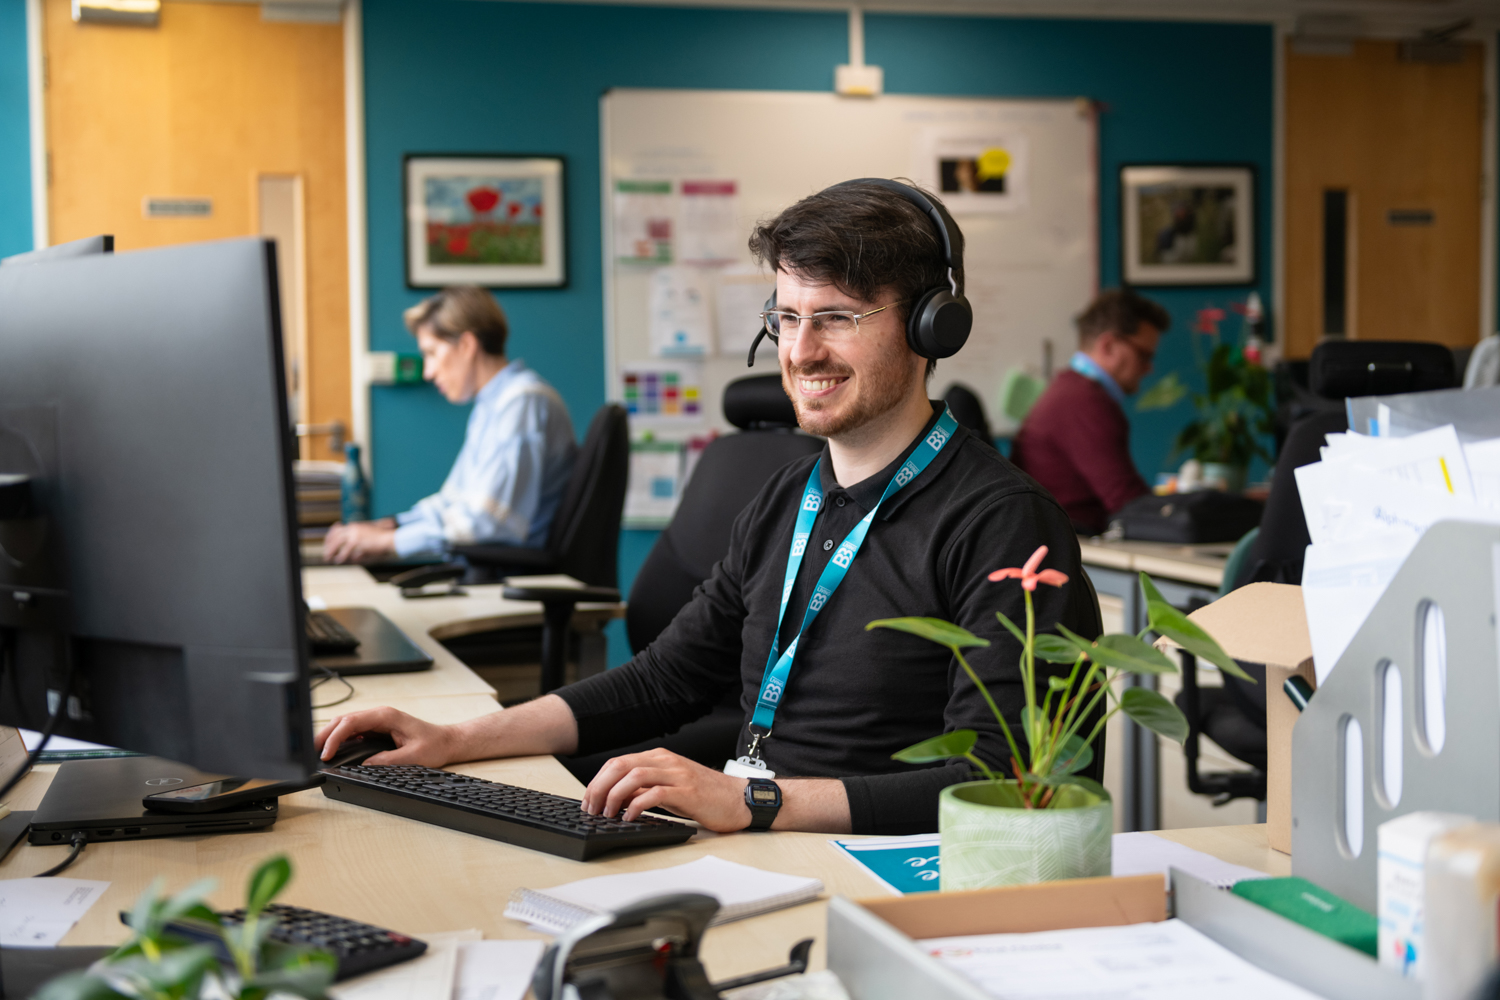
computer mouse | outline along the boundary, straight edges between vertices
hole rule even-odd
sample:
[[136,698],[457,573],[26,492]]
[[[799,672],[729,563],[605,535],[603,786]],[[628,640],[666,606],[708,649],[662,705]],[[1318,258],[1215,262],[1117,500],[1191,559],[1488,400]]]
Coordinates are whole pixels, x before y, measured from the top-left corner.
[[332,757],[319,763],[320,770],[327,770],[345,766],[361,764],[370,757],[385,751],[397,749],[397,745],[388,733],[366,733],[342,743]]

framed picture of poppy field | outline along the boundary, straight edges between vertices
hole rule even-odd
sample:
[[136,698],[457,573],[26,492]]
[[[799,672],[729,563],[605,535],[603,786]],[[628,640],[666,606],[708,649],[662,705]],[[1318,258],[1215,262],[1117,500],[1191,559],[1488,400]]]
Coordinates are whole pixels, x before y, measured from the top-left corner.
[[407,285],[416,288],[433,288],[459,284],[473,284],[491,287],[560,287],[566,284],[566,258],[563,221],[564,159],[558,156],[496,156],[409,154],[404,161]]

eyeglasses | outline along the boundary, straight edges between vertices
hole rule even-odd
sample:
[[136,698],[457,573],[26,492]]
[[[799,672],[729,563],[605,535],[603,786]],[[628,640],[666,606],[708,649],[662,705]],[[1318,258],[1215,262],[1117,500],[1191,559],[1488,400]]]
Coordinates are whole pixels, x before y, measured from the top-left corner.
[[1148,367],[1153,363],[1156,351],[1142,347],[1129,338],[1121,336],[1119,340],[1131,349],[1136,355],[1141,364]]
[[791,344],[802,332],[803,322],[807,321],[815,332],[825,339],[831,341],[847,340],[857,334],[861,320],[875,315],[891,307],[887,304],[863,313],[840,310],[820,311],[807,315],[800,315],[790,310],[770,310],[760,314],[767,334],[774,340],[786,339]]

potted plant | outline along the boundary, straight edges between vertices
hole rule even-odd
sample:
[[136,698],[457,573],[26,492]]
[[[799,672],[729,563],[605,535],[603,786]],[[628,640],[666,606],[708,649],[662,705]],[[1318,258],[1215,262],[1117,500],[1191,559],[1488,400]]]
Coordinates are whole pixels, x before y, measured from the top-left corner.
[[1187,454],[1200,465],[1199,481],[1218,484],[1234,493],[1243,488],[1251,459],[1258,456],[1270,464],[1274,459],[1261,442],[1264,435],[1271,433],[1274,407],[1271,376],[1260,363],[1260,343],[1254,332],[1259,321],[1258,297],[1231,307],[1245,318],[1239,338],[1232,344],[1222,339],[1219,328],[1226,315],[1222,309],[1212,307],[1199,310],[1194,331],[1213,339],[1206,359],[1195,336],[1192,341],[1194,355],[1204,375],[1205,392],[1191,392],[1175,371],[1167,373],[1139,397],[1136,411],[1167,409],[1189,395],[1197,415],[1176,435],[1173,454]]
[[[49,982],[36,994],[37,1000],[196,1000],[203,996],[233,1000],[266,1000],[272,993],[321,1000],[335,976],[336,959],[325,951],[267,940],[276,919],[263,911],[291,879],[291,862],[283,855],[276,855],[261,864],[249,879],[244,921],[237,926],[226,926],[203,901],[216,885],[213,879],[199,881],[171,898],[163,897],[161,880],[154,881],[137,901],[128,919],[133,935],[126,944],[88,970],[68,973]],[[232,960],[232,967],[222,967],[213,946],[191,941],[170,932],[170,924],[189,923],[221,939]]]
[[[941,619],[909,617],[873,621],[866,626],[908,632],[949,648],[994,713],[1010,752],[1010,777],[994,769],[973,752],[978,736],[972,729],[953,730],[897,752],[893,759],[918,764],[964,757],[982,778],[944,788],[939,801],[941,890],[948,891],[1109,874],[1113,817],[1110,796],[1101,784],[1078,774],[1093,761],[1092,745],[1111,717],[1120,712],[1149,730],[1181,743],[1189,725],[1175,705],[1153,689],[1131,686],[1117,691],[1114,683],[1128,674],[1170,674],[1178,667],[1144,638],[1153,630],[1226,672],[1250,679],[1211,636],[1166,601],[1144,572],[1139,580],[1147,601],[1149,627],[1139,635],[1109,634],[1090,640],[1058,624],[1056,634],[1036,634],[1032,594],[1038,584],[1065,587],[1069,577],[1057,570],[1039,568],[1048,550],[1041,545],[1022,567],[991,572],[989,580],[1020,579],[1026,610],[1025,630],[998,611],[997,618],[1022,644],[1020,669],[1026,701],[1017,736],[967,659],[963,650],[990,646],[989,641]],[[1039,679],[1037,660],[1070,667]]]

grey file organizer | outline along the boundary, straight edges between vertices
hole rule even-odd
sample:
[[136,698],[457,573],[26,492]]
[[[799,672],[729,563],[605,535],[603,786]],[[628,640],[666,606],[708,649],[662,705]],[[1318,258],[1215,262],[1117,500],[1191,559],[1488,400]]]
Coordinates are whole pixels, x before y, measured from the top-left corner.
[[[1500,526],[1448,521],[1436,523],[1424,533],[1297,722],[1292,737],[1292,871],[1374,913],[1377,901],[1377,826],[1388,820],[1414,811],[1435,810],[1467,814],[1486,821],[1500,820],[1500,665],[1495,628],[1497,560],[1500,556]],[[1439,662],[1424,663],[1424,625],[1430,604],[1441,608],[1446,667],[1442,746],[1436,750],[1424,723],[1424,670],[1443,670]],[[1399,669],[1402,778],[1398,801],[1385,786],[1382,764],[1386,665]],[[1359,753],[1346,753],[1347,732],[1357,722]],[[1345,823],[1359,809],[1363,822]],[[1345,804],[1346,783],[1355,796]]]

